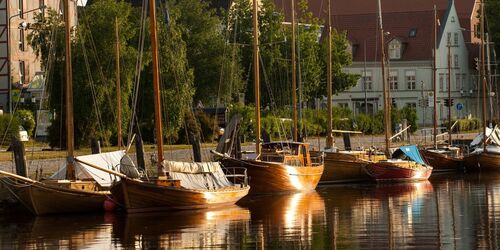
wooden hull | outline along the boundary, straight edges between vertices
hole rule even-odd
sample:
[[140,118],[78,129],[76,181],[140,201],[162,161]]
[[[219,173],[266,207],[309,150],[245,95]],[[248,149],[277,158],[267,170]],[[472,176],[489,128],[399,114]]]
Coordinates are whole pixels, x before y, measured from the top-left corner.
[[222,159],[222,164],[226,167],[246,167],[250,182],[249,182],[251,187],[250,194],[277,193],[284,192],[310,191],[315,189],[319,182],[324,169],[323,165],[311,167],[301,166],[300,167],[287,165],[279,163],[250,160],[240,160],[229,158]]
[[471,154],[465,157],[465,164],[466,170],[471,172],[478,171],[500,171],[500,154],[491,153],[487,152],[482,152],[478,154]]
[[370,176],[366,173],[364,169],[370,162],[359,158],[354,155],[334,152],[325,152],[324,171],[322,175],[319,183],[322,184],[336,183],[351,182],[358,182],[370,180]]
[[432,168],[418,165],[414,168],[405,167],[400,165],[407,163],[398,164],[393,162],[383,162],[372,163],[365,167],[367,174],[371,176],[374,180],[379,181],[414,181],[427,180],[430,176],[432,172]]
[[462,158],[457,158],[449,156],[448,155],[435,152],[428,150],[420,150],[420,152],[423,158],[428,164],[429,165],[433,167],[433,171],[438,172],[456,171],[461,169],[462,168],[463,168],[464,163],[464,159]]
[[24,183],[21,181],[16,181],[12,180],[4,183],[19,201],[22,204],[31,212],[36,215],[74,213],[90,212],[103,211],[103,206],[104,202],[110,194],[110,192],[95,192],[64,188],[59,187],[37,182],[38,183]]
[[140,212],[147,212],[171,210],[199,209],[216,207],[235,204],[239,200],[248,194],[250,187],[234,187],[217,190],[191,190],[175,187],[160,186],[152,183],[135,181],[135,180],[123,179],[113,186],[111,190],[113,195],[117,200],[129,213]]

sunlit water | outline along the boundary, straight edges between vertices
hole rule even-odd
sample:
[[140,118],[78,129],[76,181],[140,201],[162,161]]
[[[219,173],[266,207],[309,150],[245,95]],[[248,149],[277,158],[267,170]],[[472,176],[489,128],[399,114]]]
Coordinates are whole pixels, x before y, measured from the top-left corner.
[[424,249],[470,249],[485,248],[498,249],[500,245],[500,173],[480,175],[447,175],[433,176],[429,182],[401,184],[379,184],[328,186],[319,187],[316,192],[254,197],[247,199],[235,206],[217,210],[190,211],[149,214],[101,214],[70,216],[54,216],[34,217],[12,212],[0,216],[0,249],[44,248],[99,249],[135,248],[162,249],[196,248],[251,249],[277,248],[282,249],[393,249],[409,248]]

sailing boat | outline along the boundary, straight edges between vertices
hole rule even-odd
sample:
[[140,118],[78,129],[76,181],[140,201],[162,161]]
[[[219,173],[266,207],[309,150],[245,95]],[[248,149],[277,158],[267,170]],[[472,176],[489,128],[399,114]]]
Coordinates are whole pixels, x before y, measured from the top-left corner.
[[[365,172],[377,181],[404,181],[427,180],[432,172],[432,168],[424,162],[415,144],[401,147],[392,155],[398,157],[394,158],[371,163],[365,167]],[[381,64],[383,89],[384,105],[385,134],[386,154],[388,158],[390,157],[390,135],[391,131],[390,112],[390,103],[388,100],[388,93],[385,74],[385,55],[383,30],[381,5],[380,0],[378,0],[379,25],[381,50]]]
[[[235,157],[228,156],[222,152],[212,152],[221,159],[222,164],[226,167],[245,167],[251,179],[252,190],[250,190],[251,194],[302,191],[310,191],[315,189],[320,179],[324,169],[322,159],[322,157],[315,157],[310,155],[308,143],[292,141],[275,142],[261,143],[260,114],[259,48],[258,16],[258,0],[253,0],[253,57],[255,102],[256,130],[256,153],[254,157],[242,159]],[[294,141],[297,139],[297,126],[294,125]],[[295,25],[295,17],[292,19],[292,33],[294,33]],[[296,123],[296,105],[294,105],[294,124]],[[295,16],[294,5],[294,1],[292,1],[292,10],[293,16]],[[292,58],[294,58],[294,48],[292,51]],[[292,77],[295,77],[295,72],[292,72]]]
[[0,171],[0,175],[9,176],[2,180],[12,194],[30,211],[36,215],[63,213],[69,213],[86,212],[103,210],[103,206],[104,202],[110,194],[109,188],[112,178],[106,172],[90,168],[88,164],[94,165],[107,166],[102,169],[109,169],[118,165],[120,158],[124,155],[122,151],[113,152],[95,155],[74,157],[73,118],[72,68],[71,61],[71,28],[69,24],[69,0],[64,0],[64,4],[66,40],[66,117],[67,147],[67,159],[66,166],[47,180],[42,181],[38,181],[28,178],[7,172]]
[[[463,155],[460,148],[452,146],[451,129],[451,103],[448,107],[449,124],[448,131],[448,145],[442,146],[438,146],[437,139],[437,100],[436,61],[437,43],[436,45],[437,29],[437,13],[436,8],[434,5],[433,40],[434,47],[433,60],[433,71],[434,107],[433,132],[434,130],[433,140],[434,144],[432,148],[425,149],[420,151],[425,161],[434,168],[434,171],[457,171],[463,164]],[[448,45],[448,100],[451,100],[451,60],[450,45]]]
[[[138,179],[138,175],[129,177],[124,176],[119,173],[108,171],[123,178],[110,189],[114,197],[128,212],[143,212],[205,208],[234,204],[248,193],[250,188],[247,184],[246,169],[225,169],[231,171],[232,175],[226,175],[219,162],[200,162],[194,163],[167,161],[163,161],[163,135],[162,130],[158,54],[158,43],[156,24],[156,5],[154,0],[149,0],[150,21],[153,61],[153,75],[156,139],[157,143],[158,169],[158,177],[145,180]],[[228,177],[234,180],[241,180],[241,183],[235,184],[229,181]],[[130,169],[124,160],[120,167]]]
[[485,62],[484,33],[484,2],[481,0],[481,31],[481,42],[480,46],[481,52],[481,66],[480,75],[482,83],[482,118],[483,132],[475,138],[471,144],[471,153],[465,157],[465,162],[466,170],[470,171],[487,170],[491,170],[496,171],[500,170],[500,130],[497,125],[493,129],[489,129],[486,124],[486,90],[487,82]]
[[[324,172],[320,180],[320,184],[363,181],[371,179],[364,170],[364,167],[373,161],[377,161],[385,159],[385,155],[378,155],[374,152],[370,151],[352,150],[350,148],[340,151],[335,148],[332,132],[333,132],[332,115],[332,63],[331,32],[332,28],[331,19],[331,11],[330,0],[328,2],[328,47],[327,80],[327,102],[328,122],[326,144],[325,150],[323,151],[325,156],[324,163]],[[354,131],[337,131],[346,134],[358,133]],[[347,134],[346,137],[349,138]]]

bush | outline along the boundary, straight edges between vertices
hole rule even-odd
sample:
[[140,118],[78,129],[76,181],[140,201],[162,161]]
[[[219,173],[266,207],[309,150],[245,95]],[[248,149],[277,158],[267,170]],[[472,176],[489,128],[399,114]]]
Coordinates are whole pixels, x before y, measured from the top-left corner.
[[0,141],[1,145],[9,145],[11,141],[12,137],[19,138],[19,128],[20,124],[18,119],[9,114],[3,114],[5,115],[0,115]]
[[[457,125],[454,128],[454,132],[463,132],[476,130],[480,128],[480,123],[479,119],[475,118],[469,119],[465,118],[467,119],[458,119],[458,121]],[[453,120],[452,123],[452,124],[456,122],[457,120]]]
[[30,138],[32,137],[33,131],[35,127],[35,119],[32,111],[23,109],[19,109],[21,110],[17,110],[14,115],[18,121],[19,121],[21,126],[26,130]]

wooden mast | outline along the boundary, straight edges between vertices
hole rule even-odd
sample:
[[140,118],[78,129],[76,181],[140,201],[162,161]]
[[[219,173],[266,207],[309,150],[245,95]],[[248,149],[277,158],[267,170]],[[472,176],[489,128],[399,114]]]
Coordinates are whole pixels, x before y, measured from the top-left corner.
[[437,133],[438,135],[437,128],[437,73],[436,75],[437,67],[437,59],[436,61],[437,55],[437,14],[436,5],[434,5],[434,13],[433,34],[433,94],[433,106],[434,104],[433,111],[433,144],[435,149],[437,149]]
[[115,20],[115,24],[116,46],[116,91],[117,99],[116,97],[117,103],[117,145],[120,150],[121,150],[122,144],[122,139],[121,108],[121,99],[120,72],[120,57],[119,32],[118,19],[116,16]]
[[447,85],[448,89],[448,146],[451,146],[452,135],[451,134],[451,125],[452,127],[451,120],[451,110],[452,106],[451,97],[451,80],[452,76],[451,75],[451,44],[448,44],[448,87]]
[[486,144],[487,140],[486,129],[487,124],[486,123],[486,88],[487,82],[485,74],[485,64],[484,37],[484,20],[485,22],[484,13],[484,4],[483,0],[481,0],[480,5],[481,3],[480,26],[480,34],[481,38],[480,42],[481,58],[481,66],[480,75],[482,82],[482,93],[483,97],[482,102],[482,111],[483,133],[483,152],[486,152],[487,150]]
[[157,145],[157,162],[158,176],[165,175],[163,168],[161,164],[163,160],[163,137],[162,130],[161,111],[160,90],[159,77],[159,73],[158,46],[157,41],[158,43],[156,24],[156,9],[155,0],[149,0],[150,25],[151,33],[152,52],[153,72],[154,101],[155,121],[155,125]]
[[257,0],[253,0],[253,46],[254,82],[255,104],[256,132],[256,136],[255,140],[256,144],[256,155],[259,156],[261,151],[260,146],[261,141],[260,114],[260,91],[259,60],[259,43],[258,20],[258,4]]
[[64,0],[64,10],[65,32],[65,46],[66,50],[65,57],[66,79],[66,122],[67,156],[66,179],[74,180],[76,176],[75,172],[74,163],[74,136],[73,105],[72,66],[71,59],[71,34],[70,15],[69,0]]
[[386,145],[385,153],[388,159],[390,156],[390,139],[391,127],[390,120],[391,110],[390,103],[388,99],[387,86],[386,82],[385,61],[385,55],[384,34],[382,20],[381,2],[378,0],[379,25],[380,34],[381,54],[381,68],[383,91],[384,104],[385,138],[385,147]]
[[297,99],[296,94],[297,88],[297,84],[296,61],[296,43],[295,38],[296,34],[295,6],[295,0],[291,0],[291,11],[292,19],[291,24],[292,28],[291,41],[291,49],[292,71],[292,96],[293,118],[293,141],[298,141],[298,124],[297,103]]
[[334,142],[332,132],[333,128],[332,113],[333,113],[332,108],[332,87],[333,89],[332,80],[332,56],[331,31],[332,27],[331,20],[331,0],[328,0],[328,46],[327,79],[327,106],[328,112],[327,133],[326,144],[325,148],[333,148]]

